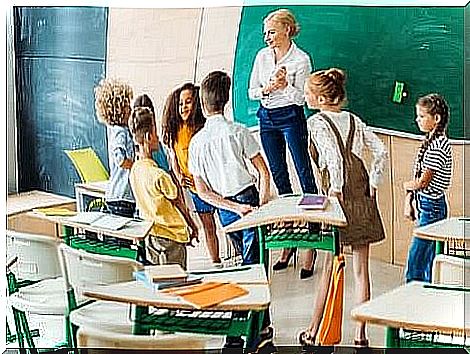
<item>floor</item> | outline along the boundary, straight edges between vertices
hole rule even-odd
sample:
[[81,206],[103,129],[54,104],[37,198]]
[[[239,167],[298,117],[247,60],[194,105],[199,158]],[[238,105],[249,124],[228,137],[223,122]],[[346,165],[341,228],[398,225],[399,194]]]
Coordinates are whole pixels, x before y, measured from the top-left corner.
[[[295,270],[291,263],[287,269],[271,274],[272,283],[271,287],[272,295],[271,313],[275,330],[275,344],[279,346],[297,344],[297,333],[309,324],[319,273],[318,267],[321,263],[320,254],[313,277],[303,280],[299,279],[300,265]],[[370,264],[372,284],[372,297],[376,296],[401,284],[403,279],[403,268],[378,261],[371,260]],[[62,322],[60,318],[46,317],[42,316],[31,319],[32,328],[41,328],[42,336],[37,342],[37,347],[49,347],[63,339]],[[352,344],[354,336],[354,324],[349,315],[352,305],[351,297],[354,286],[352,279],[352,269],[350,265],[351,257],[346,254],[345,287],[343,322],[343,336],[342,345],[347,346]],[[188,248],[189,267],[193,269],[202,269],[210,267],[211,263],[205,254],[204,242],[201,242],[197,248]],[[384,347],[385,332],[383,327],[370,326],[369,331],[370,344],[375,347]],[[271,259],[276,259],[279,251],[274,251]],[[223,254],[226,248],[222,243],[221,248]],[[217,346],[217,340],[212,343]],[[14,344],[7,347],[15,347]]]

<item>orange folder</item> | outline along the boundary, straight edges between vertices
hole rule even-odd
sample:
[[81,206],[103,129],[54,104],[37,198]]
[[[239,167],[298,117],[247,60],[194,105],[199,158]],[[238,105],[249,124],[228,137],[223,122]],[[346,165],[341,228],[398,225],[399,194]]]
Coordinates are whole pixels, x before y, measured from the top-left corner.
[[183,289],[168,289],[162,292],[177,296],[182,296],[187,301],[194,305],[197,308],[207,308],[232,299],[248,294],[248,291],[236,284],[231,283],[211,282],[204,283],[186,287]]

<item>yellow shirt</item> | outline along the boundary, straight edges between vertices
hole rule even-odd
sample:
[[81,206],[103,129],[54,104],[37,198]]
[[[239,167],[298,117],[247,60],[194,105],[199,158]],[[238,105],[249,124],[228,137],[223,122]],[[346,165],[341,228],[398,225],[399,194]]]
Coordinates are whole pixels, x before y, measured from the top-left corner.
[[189,171],[188,166],[188,154],[189,146],[193,133],[187,125],[183,125],[180,129],[177,134],[175,144],[174,142],[174,147],[176,158],[181,174],[191,180],[191,188],[190,186],[191,191],[196,192],[194,185],[193,177]]
[[139,211],[142,218],[154,222],[151,232],[151,234],[181,243],[185,243],[189,241],[187,228],[183,217],[177,208],[170,202],[177,197],[177,189],[170,176],[164,170],[160,169],[152,159],[145,158],[136,161],[133,165],[130,174],[130,182]]

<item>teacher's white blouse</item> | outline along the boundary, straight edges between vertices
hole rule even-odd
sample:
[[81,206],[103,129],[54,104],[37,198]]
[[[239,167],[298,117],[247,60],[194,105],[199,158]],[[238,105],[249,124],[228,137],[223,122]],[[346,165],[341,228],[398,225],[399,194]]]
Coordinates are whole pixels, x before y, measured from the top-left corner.
[[[320,169],[327,168],[330,176],[330,180],[331,190],[335,192],[341,192],[344,183],[343,176],[343,160],[338,146],[336,137],[329,125],[319,114],[315,114],[308,119],[307,123],[310,141],[314,143],[319,154],[319,165]],[[362,160],[364,161],[365,148],[369,149],[372,154],[372,161],[369,171],[370,185],[376,189],[380,182],[384,172],[385,164],[388,158],[388,153],[383,142],[377,136],[359,117],[351,113],[355,120],[356,129],[353,141],[352,152]],[[350,112],[344,111],[338,113],[329,111],[323,113],[327,114],[337,128],[345,145],[346,143],[350,128],[349,116]]]
[[[255,59],[250,79],[250,83],[248,92],[250,100],[261,100],[262,107],[269,108],[285,107],[292,104],[303,105],[305,101],[304,94],[304,85],[305,81],[312,69],[309,56],[297,47],[295,43],[291,41],[291,45],[287,53],[275,64],[275,59],[274,50],[267,47],[260,50]],[[262,88],[267,85],[278,69],[283,66],[286,66],[288,86],[282,90],[278,90],[264,96],[262,93]]]

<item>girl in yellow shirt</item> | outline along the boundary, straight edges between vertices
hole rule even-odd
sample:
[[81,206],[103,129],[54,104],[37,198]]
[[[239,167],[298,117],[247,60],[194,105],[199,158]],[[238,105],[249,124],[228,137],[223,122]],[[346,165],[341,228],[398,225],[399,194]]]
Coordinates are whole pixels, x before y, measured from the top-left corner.
[[181,187],[189,191],[196,211],[202,223],[209,254],[214,265],[221,266],[221,260],[219,254],[219,245],[216,233],[216,229],[214,217],[215,207],[202,200],[197,194],[194,184],[193,177],[189,172],[188,167],[188,151],[191,138],[204,126],[205,120],[201,108],[199,98],[199,88],[191,83],[187,83],[172,91],[168,97],[164,108],[162,120],[162,127],[163,143],[168,147],[170,154],[170,161],[173,170]]

